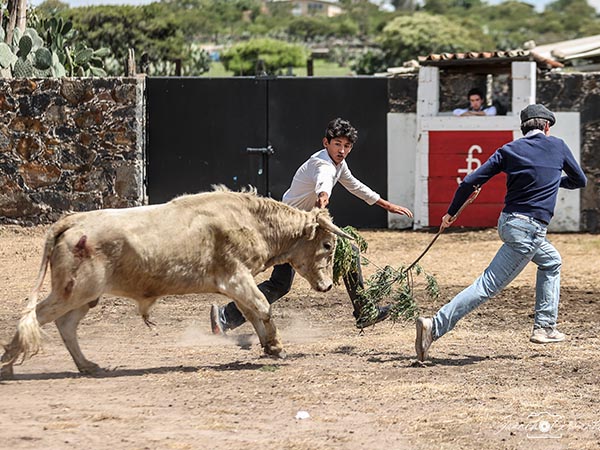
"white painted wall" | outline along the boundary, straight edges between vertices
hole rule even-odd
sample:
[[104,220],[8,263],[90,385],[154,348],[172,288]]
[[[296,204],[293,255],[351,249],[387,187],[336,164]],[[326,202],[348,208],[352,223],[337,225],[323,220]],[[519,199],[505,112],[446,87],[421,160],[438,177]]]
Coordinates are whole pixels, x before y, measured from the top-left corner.
[[[389,113],[387,117],[388,145],[388,191],[389,201],[399,205],[407,207],[414,212],[415,186],[416,144],[416,113]],[[396,229],[412,228],[412,219],[395,214],[388,214],[388,227]]]
[[[549,226],[549,231],[558,231],[562,232],[571,231],[580,231],[580,202],[581,190],[574,190],[560,189],[559,192],[554,216]],[[551,129],[551,134],[564,140],[572,151],[576,160],[580,162],[580,112],[559,112],[555,113],[556,119],[556,123]]]

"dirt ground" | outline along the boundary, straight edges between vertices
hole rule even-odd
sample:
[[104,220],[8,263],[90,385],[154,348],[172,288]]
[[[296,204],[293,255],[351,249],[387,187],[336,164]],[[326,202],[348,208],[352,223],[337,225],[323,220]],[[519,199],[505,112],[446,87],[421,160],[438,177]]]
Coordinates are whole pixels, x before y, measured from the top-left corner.
[[[600,320],[600,235],[556,234],[549,236],[563,257],[560,329],[569,336],[566,342],[543,347],[528,342],[532,324],[535,269],[530,266],[500,295],[468,316],[450,333],[432,346],[430,363],[425,367],[414,367],[414,324],[381,323],[361,334],[355,329],[349,301],[341,285],[324,295],[310,290],[305,280],[298,278],[289,296],[275,304],[274,313],[289,357],[282,361],[264,357],[249,324],[222,339],[209,334],[208,310],[213,300],[223,304],[226,298],[206,295],[174,296],[161,299],[152,313],[155,329],[146,328],[130,300],[107,297],[85,317],[78,331],[85,356],[108,370],[99,377],[80,376],[52,324],[45,326],[45,351],[15,368],[15,380],[0,380],[0,448],[37,449],[87,448],[100,449],[459,449],[595,449],[600,448],[600,392],[598,324]],[[423,314],[429,315],[482,272],[500,244],[495,230],[444,233],[422,261],[422,267],[437,278],[443,294],[439,300],[418,297]],[[45,228],[0,227],[0,339],[6,341],[12,336],[23,302],[37,275]],[[411,263],[433,238],[432,233],[405,231],[362,231],[369,244],[367,276],[379,266]]]

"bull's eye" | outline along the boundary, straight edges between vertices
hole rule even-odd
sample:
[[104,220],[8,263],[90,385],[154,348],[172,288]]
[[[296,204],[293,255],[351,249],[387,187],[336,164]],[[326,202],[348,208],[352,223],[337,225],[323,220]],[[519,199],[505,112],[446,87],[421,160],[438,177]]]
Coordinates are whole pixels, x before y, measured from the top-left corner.
[[324,248],[328,251],[330,251],[332,248],[332,244],[328,242],[325,242],[324,244]]

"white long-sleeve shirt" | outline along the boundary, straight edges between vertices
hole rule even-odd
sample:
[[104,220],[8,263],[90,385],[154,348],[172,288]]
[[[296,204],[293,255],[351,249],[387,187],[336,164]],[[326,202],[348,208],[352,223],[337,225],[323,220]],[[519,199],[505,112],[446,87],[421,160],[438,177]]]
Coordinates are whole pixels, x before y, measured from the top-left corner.
[[[496,107],[492,105],[493,106],[486,107],[481,110],[479,110],[484,112],[486,116],[495,116],[497,115],[497,111]],[[460,116],[466,112],[470,111],[474,111],[472,109],[468,108],[457,108],[453,110],[453,115],[458,116]]]
[[330,196],[333,188],[338,181],[351,193],[371,206],[381,198],[379,194],[372,190],[353,176],[345,160],[337,166],[329,156],[326,149],[322,149],[314,154],[298,168],[294,176],[290,187],[284,194],[282,200],[285,203],[300,209],[308,211],[315,207],[318,193],[325,192]]

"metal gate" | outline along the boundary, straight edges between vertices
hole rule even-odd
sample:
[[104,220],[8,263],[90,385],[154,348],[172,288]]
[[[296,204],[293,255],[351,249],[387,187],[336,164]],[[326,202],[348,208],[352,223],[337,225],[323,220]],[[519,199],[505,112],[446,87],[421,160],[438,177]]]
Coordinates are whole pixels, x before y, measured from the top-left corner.
[[[359,138],[348,160],[352,173],[383,196],[387,198],[387,115],[388,107],[387,80],[369,77],[341,78],[170,78],[147,78],[147,190],[150,203],[162,203],[178,195],[211,190],[212,184],[223,184],[235,191],[247,185],[255,185],[261,195],[269,195],[279,200],[289,185],[297,168],[313,153],[322,148],[322,140],[328,121],[338,116],[347,119],[359,130]],[[366,228],[387,228],[387,214],[379,207],[370,207],[337,185],[333,193],[330,210],[337,224]]]

